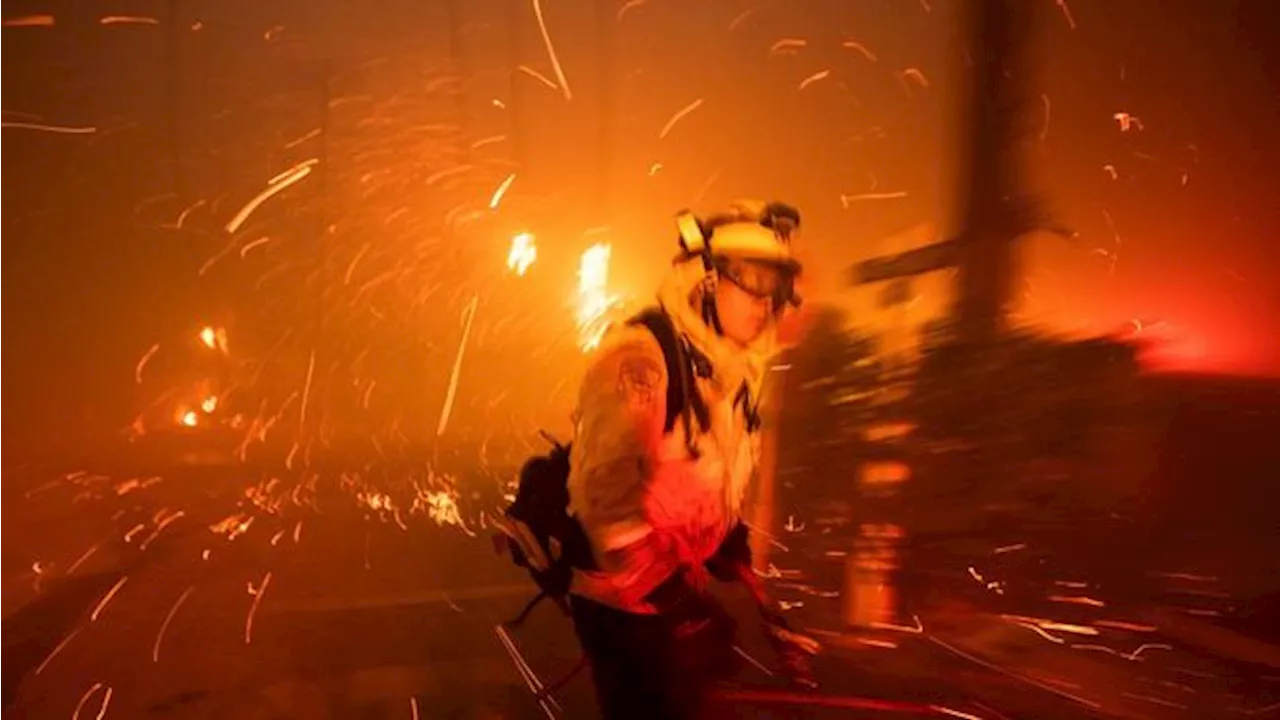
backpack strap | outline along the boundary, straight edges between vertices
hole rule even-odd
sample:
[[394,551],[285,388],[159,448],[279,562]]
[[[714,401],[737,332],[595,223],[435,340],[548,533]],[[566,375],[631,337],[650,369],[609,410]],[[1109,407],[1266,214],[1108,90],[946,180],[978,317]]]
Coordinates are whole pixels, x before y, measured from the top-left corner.
[[[690,413],[696,418],[700,431],[705,432],[710,428],[710,413],[704,401],[694,386],[692,359],[678,335],[668,314],[660,308],[654,307],[643,311],[631,319],[627,324],[642,326],[649,330],[661,347],[667,371],[668,382],[666,402],[666,416],[664,422],[664,433],[669,433],[674,429],[676,418],[685,416],[687,428],[693,429]],[[692,450],[692,437],[690,443]]]

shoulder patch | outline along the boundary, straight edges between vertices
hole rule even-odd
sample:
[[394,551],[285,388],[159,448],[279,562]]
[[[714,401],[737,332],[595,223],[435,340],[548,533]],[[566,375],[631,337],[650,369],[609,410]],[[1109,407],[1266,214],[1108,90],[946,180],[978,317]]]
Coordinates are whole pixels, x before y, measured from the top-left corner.
[[661,400],[664,390],[662,381],[663,369],[661,364],[647,354],[632,352],[622,356],[619,365],[617,384],[617,393],[630,406],[637,409],[654,406]]

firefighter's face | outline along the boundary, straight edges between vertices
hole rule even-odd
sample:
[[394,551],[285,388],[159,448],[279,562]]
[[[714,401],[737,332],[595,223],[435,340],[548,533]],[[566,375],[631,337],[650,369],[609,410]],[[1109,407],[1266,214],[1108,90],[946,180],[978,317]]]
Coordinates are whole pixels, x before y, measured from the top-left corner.
[[776,302],[785,279],[782,271],[772,265],[737,260],[722,267],[716,287],[716,309],[725,337],[739,345],[746,346],[756,339],[773,319]]

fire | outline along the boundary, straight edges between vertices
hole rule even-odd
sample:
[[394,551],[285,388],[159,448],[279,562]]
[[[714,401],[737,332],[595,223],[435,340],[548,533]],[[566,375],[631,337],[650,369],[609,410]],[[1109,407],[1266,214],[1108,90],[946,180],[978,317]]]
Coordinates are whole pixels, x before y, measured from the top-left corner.
[[180,416],[179,421],[180,424],[186,427],[195,427],[198,423],[198,414],[194,411],[187,411]]
[[608,294],[607,289],[611,246],[604,243],[596,243],[582,254],[579,270],[577,322],[579,329],[580,343],[584,350],[594,349],[599,343],[607,326],[605,315],[616,300]]
[[420,496],[419,499],[425,507],[429,518],[440,525],[462,525],[462,518],[456,500],[456,493],[448,491],[428,491],[424,496]]
[[373,510],[393,509],[393,505],[392,500],[389,495],[374,492],[367,495],[362,495],[358,496]]
[[1112,116],[1119,124],[1121,132],[1128,132],[1131,128],[1135,128],[1140,131],[1144,129],[1143,124],[1140,119],[1126,112],[1117,112]]
[[218,400],[216,396],[210,396],[202,401],[201,408],[206,413],[213,413],[216,409],[218,404]]
[[217,349],[224,353],[227,353],[227,335],[224,328],[215,328],[211,326],[206,326],[199,331],[198,339],[207,349]]
[[534,236],[527,232],[522,232],[513,237],[507,260],[507,267],[515,272],[522,277],[537,258],[537,252]]

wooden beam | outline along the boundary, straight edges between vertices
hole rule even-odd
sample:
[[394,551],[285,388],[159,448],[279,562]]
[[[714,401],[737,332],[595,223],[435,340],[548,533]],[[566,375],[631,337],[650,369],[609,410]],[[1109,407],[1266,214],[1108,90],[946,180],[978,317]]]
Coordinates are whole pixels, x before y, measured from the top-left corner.
[[850,280],[854,285],[858,285],[920,275],[937,270],[957,266],[961,257],[961,240],[957,238],[940,242],[900,253],[871,259],[856,264],[851,270]]

